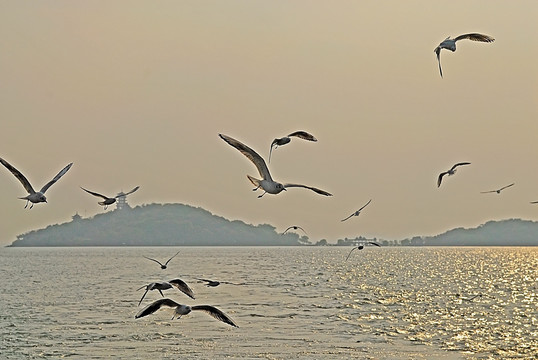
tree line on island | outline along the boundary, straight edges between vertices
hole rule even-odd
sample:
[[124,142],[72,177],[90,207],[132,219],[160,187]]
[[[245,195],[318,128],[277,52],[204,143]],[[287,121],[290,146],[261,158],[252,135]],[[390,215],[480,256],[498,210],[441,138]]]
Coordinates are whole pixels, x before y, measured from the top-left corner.
[[335,243],[330,243],[326,238],[312,242],[307,235],[290,232],[283,234],[277,232],[275,227],[269,224],[251,225],[239,220],[229,220],[201,208],[182,204],[150,204],[102,213],[90,218],[83,218],[76,213],[68,223],[50,225],[43,229],[33,230],[19,236],[10,246],[14,247],[59,246],[301,246],[313,245],[322,246],[356,246],[372,240],[384,246],[538,246],[538,222],[518,219],[491,221],[472,229],[457,228],[436,236],[426,237],[417,236],[401,240],[386,240],[361,236],[353,238],[338,239]]

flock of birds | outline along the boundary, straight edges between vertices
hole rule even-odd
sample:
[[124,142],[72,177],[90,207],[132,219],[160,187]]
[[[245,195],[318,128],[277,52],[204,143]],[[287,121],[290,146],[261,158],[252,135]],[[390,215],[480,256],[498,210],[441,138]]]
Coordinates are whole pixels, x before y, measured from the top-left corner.
[[[216,319],[234,327],[239,327],[232,318],[216,307],[209,305],[195,305],[191,306],[179,303],[169,298],[164,297],[163,291],[175,288],[192,299],[195,299],[194,293],[187,283],[180,279],[176,278],[168,281],[154,282],[147,284],[136,290],[146,289],[138,304],[139,307],[149,290],[150,291],[156,290],[161,294],[162,298],[152,302],[139,311],[134,317],[136,319],[150,315],[165,307],[173,309],[173,315],[171,319],[180,319],[183,315],[187,315],[193,311],[201,311],[211,316]],[[169,262],[180,253],[178,252],[167,260],[164,264],[158,260],[144,256],[144,258],[158,263],[162,270],[167,269]],[[202,279],[197,279],[202,282],[207,282],[207,286],[211,287],[215,287],[221,284],[221,282],[212,280]]]
[[[146,306],[135,315],[136,319],[152,314],[164,307],[173,308],[174,312],[172,319],[186,315],[193,311],[203,311],[218,320],[234,327],[239,327],[230,317],[220,310],[210,305],[202,305],[188,306],[164,297],[163,291],[175,288],[192,299],[196,298],[192,290],[183,280],[177,278],[168,281],[148,283],[138,289],[146,289],[138,304],[140,305],[149,291],[157,290],[163,298],[153,302]],[[291,183],[281,183],[272,179],[269,169],[264,159],[255,151],[241,142],[227,135],[219,134],[220,138],[243,154],[256,166],[261,179],[246,175],[254,187],[253,191],[260,190],[264,191],[257,198],[263,197],[267,193],[276,195],[291,188],[304,188],[324,196],[333,196],[328,192],[313,186]],[[55,176],[38,191],[35,191],[31,184],[23,174],[4,159],[0,158],[0,162],[19,180],[29,195],[20,198],[26,201],[25,209],[31,202],[30,209],[37,203],[48,202],[45,194],[48,189],[70,170],[73,163],[68,164]],[[448,37],[436,47],[434,51],[437,57],[441,77],[443,77],[440,58],[441,50],[445,49],[454,52],[456,48],[456,42],[465,39],[481,42],[492,43],[495,39],[487,35],[475,33],[469,33],[452,38]],[[318,140],[311,134],[304,131],[297,131],[280,138],[276,138],[271,142],[269,156],[269,163],[274,150],[291,142],[293,137],[313,142]],[[109,197],[81,187],[82,190],[92,195],[104,199],[97,204],[104,206],[105,210],[119,198],[133,193],[138,190],[140,186],[137,186],[127,193],[120,192],[117,196]],[[440,187],[445,175],[451,176],[455,174],[458,167],[470,165],[470,162],[459,162],[446,171],[439,174],[436,185]],[[381,246],[378,243],[370,241],[352,248],[346,258],[346,261],[354,250],[362,250],[365,245]],[[352,217],[357,216],[372,202],[371,198],[367,203],[341,221],[346,221]],[[179,252],[163,263],[150,257],[145,258],[158,263],[161,269],[166,269],[169,263]],[[216,287],[222,282],[206,279],[198,278],[200,282],[205,282],[208,287]],[[513,183],[494,190],[481,192],[483,193],[499,193],[503,190],[514,185]],[[281,235],[285,234],[290,230],[300,230],[307,234],[300,226],[294,225],[287,228]],[[532,201],[534,205],[537,201]]]

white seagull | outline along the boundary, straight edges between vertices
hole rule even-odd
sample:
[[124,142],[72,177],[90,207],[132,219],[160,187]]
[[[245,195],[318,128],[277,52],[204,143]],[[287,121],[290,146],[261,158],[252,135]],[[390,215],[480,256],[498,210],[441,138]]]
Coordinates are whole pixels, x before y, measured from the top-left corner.
[[369,205],[372,200],[370,199],[365,205],[344,219],[340,221],[345,221],[354,216],[359,216],[360,212],[368,205]]
[[438,187],[440,187],[442,180],[443,176],[447,175],[451,176],[454,175],[458,166],[467,165],[472,164],[469,162],[460,162],[462,163],[458,163],[452,166],[452,168],[445,172],[443,172],[439,174],[437,183]]
[[[354,250],[360,250],[364,249],[364,244],[363,246],[362,244],[358,246],[351,249],[351,250],[346,258],[346,262],[347,261],[351,254]],[[377,243],[373,242],[369,242],[366,244],[370,244],[379,247],[381,247],[381,245]]]
[[104,206],[104,210],[106,210],[108,206],[116,202],[117,199],[121,197],[126,196],[138,190],[140,186],[136,186],[135,188],[130,191],[126,193],[120,192],[117,196],[113,197],[108,197],[104,195],[94,192],[91,191],[81,187],[81,189],[85,191],[94,196],[103,198],[104,200],[105,201],[98,202],[98,204]]
[[235,323],[230,317],[220,310],[212,306],[208,305],[199,305],[191,306],[180,304],[172,300],[167,298],[163,298],[156,301],[148,305],[143,309],[135,315],[135,319],[149,315],[155,312],[164,306],[175,308],[174,313],[172,320],[177,316],[177,319],[181,318],[182,315],[186,315],[193,311],[199,310],[204,312],[216,319],[221,321],[234,327],[239,327]]
[[332,196],[332,194],[317,188],[299,184],[295,184],[289,183],[283,184],[273,181],[268,168],[264,160],[260,155],[250,148],[242,143],[228,136],[219,133],[219,136],[230,145],[237,149],[245,156],[254,163],[260,175],[264,179],[260,180],[247,175],[248,179],[257,187],[253,191],[257,190],[261,187],[265,192],[257,197],[260,198],[266,193],[277,194],[284,190],[291,187],[300,187],[309,189],[319,194],[327,196]]
[[0,157],[0,162],[20,181],[25,189],[29,194],[28,196],[24,197],[20,197],[19,199],[27,200],[26,204],[24,208],[27,208],[29,202],[33,203],[30,207],[32,210],[34,203],[47,202],[46,196],[44,195],[46,191],[68,171],[71,167],[73,163],[69,164],[65,167],[50,181],[42,187],[40,191],[36,192],[30,183],[23,174],[5,160]]
[[138,307],[146,295],[148,291],[158,290],[160,294],[164,297],[162,290],[166,290],[175,287],[182,292],[194,300],[194,294],[190,287],[186,283],[180,279],[174,279],[167,282],[154,282],[140,287],[137,291],[145,288],[145,291],[139,302]]
[[289,230],[293,229],[294,230],[298,230],[298,229],[302,230],[305,234],[307,234],[305,230],[301,227],[296,225],[294,225],[289,227],[280,235],[282,235],[286,234]]
[[476,33],[470,33],[468,34],[460,35],[453,39],[450,39],[450,36],[448,37],[442,42],[439,45],[434,51],[436,53],[441,77],[443,77],[442,71],[441,67],[440,56],[441,49],[445,49],[449,50],[453,52],[456,50],[456,42],[463,39],[468,39],[474,41],[487,42],[489,43],[494,41],[495,39],[487,35],[480,34]]
[[304,131],[296,131],[284,137],[274,139],[271,145],[269,157],[269,163],[271,159],[271,155],[273,148],[275,149],[279,146],[285,145],[291,141],[291,137],[297,137],[306,140],[314,142],[317,142],[317,139],[312,135]]
[[167,268],[168,263],[176,256],[179,254],[179,250],[177,253],[166,261],[165,264],[163,264],[157,260],[144,256],[143,257],[147,259],[151,260],[159,264],[163,270]]
[[500,194],[501,191],[505,189],[514,185],[516,183],[512,183],[512,184],[507,185],[496,190],[486,191],[480,192],[484,194],[487,193],[495,193]]

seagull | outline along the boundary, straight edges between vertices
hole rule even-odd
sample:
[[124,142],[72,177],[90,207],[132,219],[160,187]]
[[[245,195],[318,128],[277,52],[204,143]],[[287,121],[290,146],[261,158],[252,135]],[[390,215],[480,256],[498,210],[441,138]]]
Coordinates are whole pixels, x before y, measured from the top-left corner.
[[291,229],[296,230],[300,229],[301,230],[306,234],[307,234],[305,230],[302,227],[294,225],[295,226],[291,226],[286,229],[281,235],[287,234],[286,233],[287,231]]
[[[353,251],[357,249],[358,250],[362,250],[364,247],[364,245],[359,245],[359,246],[352,248],[347,257],[346,258],[346,262],[350,256],[352,252]],[[369,244],[379,247],[381,247],[381,245],[375,242],[370,242],[366,243]]]
[[166,290],[175,287],[182,292],[194,300],[194,294],[190,287],[186,283],[180,279],[174,279],[167,282],[154,282],[140,287],[137,291],[145,288],[145,292],[139,302],[138,307],[146,295],[148,291],[158,290],[160,294],[164,297],[162,290]]
[[14,167],[5,160],[0,157],[0,162],[20,181],[25,189],[29,194],[28,196],[19,198],[20,199],[27,200],[24,208],[26,209],[30,201],[33,204],[29,207],[32,209],[35,203],[47,202],[46,196],[44,195],[46,191],[68,171],[74,163],[70,163],[65,167],[50,181],[42,187],[40,191],[36,192],[25,176]]
[[496,190],[488,191],[480,192],[483,193],[495,193],[500,194],[500,192],[504,189],[505,189],[514,185],[516,183],[512,183],[512,184],[502,187]]
[[437,183],[438,187],[440,187],[442,180],[443,176],[448,174],[449,176],[454,175],[458,166],[467,165],[472,164],[469,162],[462,162],[454,165],[453,165],[451,169],[445,172],[443,172],[440,174],[439,174]]
[[130,191],[126,193],[120,192],[117,196],[113,197],[108,197],[104,195],[94,192],[93,192],[81,187],[81,189],[85,191],[94,196],[103,198],[104,200],[105,201],[99,202],[98,203],[98,204],[104,206],[104,210],[106,210],[108,206],[116,202],[116,198],[117,199],[123,196],[126,196],[138,190],[140,186],[136,186],[135,188]]
[[291,137],[297,137],[306,140],[314,142],[317,142],[317,139],[312,135],[304,131],[296,131],[286,136],[281,138],[277,138],[272,141],[270,150],[269,159],[269,163],[271,159],[271,155],[273,148],[275,149],[279,146],[285,145],[291,141]]
[[135,319],[149,315],[155,312],[164,306],[175,308],[174,313],[172,321],[176,315],[178,320],[183,315],[187,315],[192,311],[199,310],[205,312],[216,319],[221,321],[234,327],[238,327],[230,317],[220,310],[212,306],[208,305],[199,305],[191,306],[180,304],[168,298],[164,298],[156,301],[148,305],[143,309],[135,315]]
[[456,42],[463,39],[468,39],[474,41],[486,42],[489,43],[494,41],[495,39],[487,35],[480,34],[476,33],[470,33],[468,34],[460,35],[453,39],[450,39],[450,36],[448,37],[442,42],[439,45],[434,51],[436,53],[441,77],[443,77],[442,71],[441,67],[440,56],[441,49],[445,49],[449,50],[453,52],[456,50]]
[[208,283],[205,285],[208,287],[216,287],[220,285],[221,284],[240,285],[246,285],[246,283],[235,283],[224,281],[219,281],[207,279],[199,278],[195,278],[200,282],[204,282]]
[[254,191],[262,188],[265,192],[257,197],[260,198],[266,193],[277,194],[284,190],[291,187],[300,187],[309,189],[319,194],[327,196],[332,196],[332,194],[317,188],[304,185],[288,183],[283,184],[273,181],[268,168],[264,160],[260,155],[250,148],[242,143],[228,136],[221,134],[218,135],[230,145],[238,150],[250,160],[252,161],[257,168],[259,173],[264,178],[261,180],[257,179],[248,175],[247,176],[250,181],[257,187],[252,190]]
[[157,260],[144,256],[143,257],[147,259],[151,260],[159,264],[163,270],[167,268],[168,263],[176,256],[179,254],[179,250],[177,253],[166,261],[165,264],[163,264]]
[[358,210],[347,217],[345,219],[341,220],[342,222],[347,220],[353,216],[359,216],[360,213],[362,209],[363,209],[368,205],[369,205],[372,200],[370,199],[365,205]]

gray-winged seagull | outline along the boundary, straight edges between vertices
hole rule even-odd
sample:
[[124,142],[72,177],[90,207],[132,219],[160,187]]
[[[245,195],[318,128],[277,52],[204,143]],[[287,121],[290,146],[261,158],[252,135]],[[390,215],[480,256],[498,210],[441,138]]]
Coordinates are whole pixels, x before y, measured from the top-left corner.
[[166,261],[165,264],[163,264],[157,260],[144,256],[143,257],[147,259],[151,260],[159,264],[163,270],[167,268],[168,263],[176,256],[179,254],[179,250],[177,253]]
[[117,199],[121,197],[126,196],[138,190],[140,186],[136,186],[135,188],[130,191],[126,193],[120,192],[117,196],[113,197],[108,197],[104,195],[94,192],[93,192],[82,187],[81,188],[81,189],[94,196],[103,198],[104,200],[105,201],[98,202],[98,204],[104,206],[104,210],[106,210],[108,206],[116,202]]
[[291,137],[297,137],[306,140],[314,142],[318,141],[317,140],[314,136],[304,131],[296,131],[284,137],[274,139],[271,144],[269,157],[269,161],[270,163],[272,150],[278,148],[278,146],[281,146],[287,144],[291,141]]
[[194,300],[194,294],[190,287],[186,283],[180,279],[175,279],[165,282],[154,282],[140,287],[137,291],[145,288],[145,292],[141,298],[138,305],[142,302],[148,291],[158,290],[160,294],[164,297],[162,290],[166,290],[175,287],[182,292]]
[[[354,250],[360,250],[364,249],[364,245],[360,245],[351,249],[351,250],[346,258],[346,262],[347,261],[351,254]],[[373,242],[367,242],[367,244],[370,244],[379,247],[381,247],[381,245],[377,243]]]
[[442,180],[442,179],[445,175],[449,175],[450,176],[454,175],[458,166],[468,165],[472,163],[469,162],[460,162],[462,163],[458,163],[452,166],[452,168],[445,172],[440,173],[438,177],[437,183],[438,187],[440,187]]
[[370,199],[365,205],[350,215],[344,219],[340,220],[343,222],[354,216],[359,216],[360,212],[368,205],[369,205],[372,200]]
[[480,192],[484,194],[487,193],[495,193],[500,194],[501,191],[505,189],[514,185],[516,183],[512,183],[512,184],[507,185],[500,188],[496,190],[486,191]]

